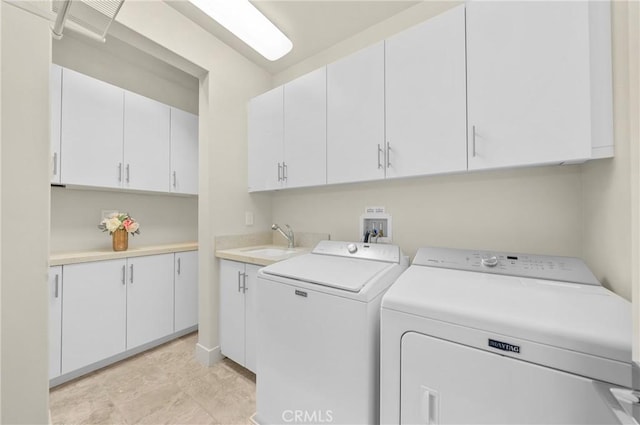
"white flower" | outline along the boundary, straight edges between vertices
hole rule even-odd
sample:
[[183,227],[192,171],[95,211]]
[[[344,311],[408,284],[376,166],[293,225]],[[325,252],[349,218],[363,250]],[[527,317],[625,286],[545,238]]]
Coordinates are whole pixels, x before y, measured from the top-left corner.
[[115,216],[105,220],[105,225],[106,227],[109,232],[113,232],[119,229],[122,223],[121,224],[120,220]]

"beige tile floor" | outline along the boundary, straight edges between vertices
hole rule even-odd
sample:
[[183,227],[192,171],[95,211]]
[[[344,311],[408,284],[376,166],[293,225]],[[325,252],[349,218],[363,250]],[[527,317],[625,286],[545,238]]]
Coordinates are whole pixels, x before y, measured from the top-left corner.
[[209,369],[195,361],[194,355],[197,333],[193,333],[159,347],[118,363],[79,379],[52,389],[50,393],[50,406],[52,423],[60,424],[250,424],[249,418],[255,411],[255,375],[226,358]]

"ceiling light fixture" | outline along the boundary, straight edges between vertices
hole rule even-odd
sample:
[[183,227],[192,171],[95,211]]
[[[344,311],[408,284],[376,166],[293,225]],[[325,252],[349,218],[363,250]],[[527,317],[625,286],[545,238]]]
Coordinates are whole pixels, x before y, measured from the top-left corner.
[[274,61],[286,55],[292,48],[292,42],[269,20],[247,0],[190,0],[190,2],[224,27],[268,60]]

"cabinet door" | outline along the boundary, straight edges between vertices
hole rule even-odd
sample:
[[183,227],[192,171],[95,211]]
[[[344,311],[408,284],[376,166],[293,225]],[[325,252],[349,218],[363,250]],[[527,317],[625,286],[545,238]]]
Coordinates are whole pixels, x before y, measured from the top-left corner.
[[51,180],[52,183],[60,183],[60,142],[62,95],[62,69],[59,65],[52,64],[50,70],[50,137],[52,161]]
[[378,43],[337,62],[327,66],[327,183],[351,182],[384,178],[384,43]]
[[126,260],[122,259],[69,265],[64,265],[64,306],[62,314],[62,374],[67,373],[125,351],[126,335]]
[[387,138],[386,177],[397,177],[432,174],[466,170],[466,110],[465,25],[464,4],[388,39],[385,44],[386,118],[386,130]]
[[170,191],[170,107],[149,98],[127,91],[124,98],[124,188],[168,192]]
[[220,260],[220,342],[222,354],[240,364],[245,366],[245,295],[243,290],[244,280],[245,264],[226,260]]
[[175,316],[174,329],[176,332],[193,326],[198,324],[198,251],[192,251],[188,252],[175,253],[175,278],[174,283],[175,287],[174,291],[175,295]]
[[255,191],[279,189],[282,185],[283,138],[284,124],[284,88],[281,86],[254,98],[249,101],[248,108],[248,184],[250,192]]
[[61,148],[64,155],[61,159],[61,183],[106,187],[121,187],[123,168],[123,104],[124,90],[106,83],[68,69],[63,69]]
[[245,367],[255,373],[256,373],[257,346],[256,341],[257,323],[256,318],[257,312],[256,308],[257,274],[261,266],[250,264],[246,264],[246,272],[245,309]]
[[312,186],[326,184],[326,66],[286,84],[284,88],[284,183],[287,187],[295,187]]
[[62,332],[62,266],[56,266],[49,269],[49,379],[59,376],[61,372],[61,354]]
[[467,7],[468,116],[469,169],[477,169],[558,162],[588,158],[591,152],[590,117],[589,2],[468,2]]
[[127,349],[131,349],[173,333],[173,314],[174,302],[173,285],[174,267],[173,262],[174,254],[163,254],[150,256],[130,258],[127,261]]
[[198,137],[198,116],[175,108],[171,108],[171,192],[190,194],[198,194],[198,148],[199,144]]

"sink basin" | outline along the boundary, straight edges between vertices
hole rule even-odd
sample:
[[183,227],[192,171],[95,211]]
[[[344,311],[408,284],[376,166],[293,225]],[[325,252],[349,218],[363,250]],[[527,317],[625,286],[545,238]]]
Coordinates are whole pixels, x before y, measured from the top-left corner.
[[251,249],[243,252],[247,254],[264,257],[279,257],[298,252],[294,249],[282,248],[259,248],[257,249]]

